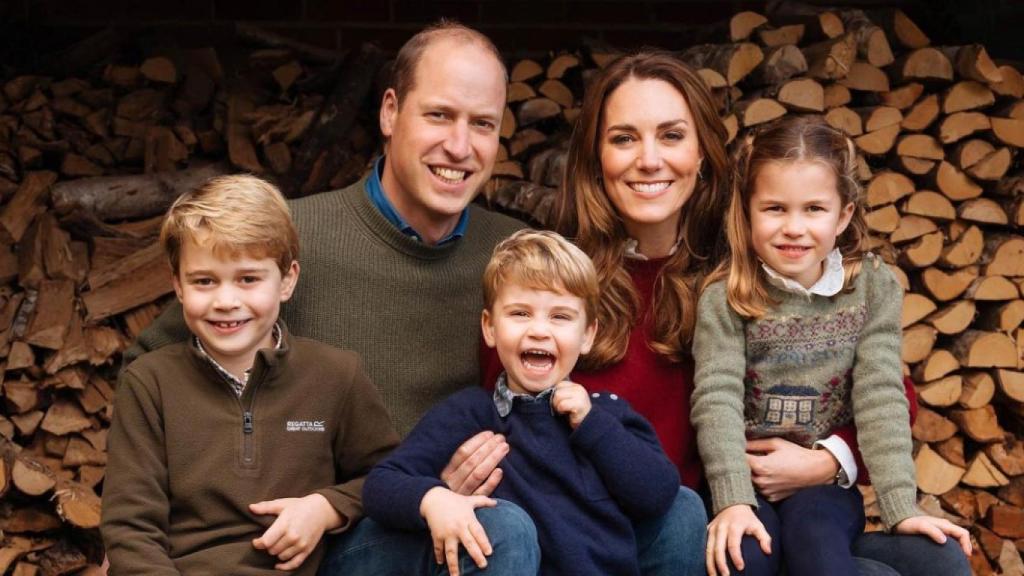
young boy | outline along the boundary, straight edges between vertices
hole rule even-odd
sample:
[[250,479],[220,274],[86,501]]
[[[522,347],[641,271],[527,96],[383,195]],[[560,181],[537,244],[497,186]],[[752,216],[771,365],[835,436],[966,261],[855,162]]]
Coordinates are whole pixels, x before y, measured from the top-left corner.
[[[485,342],[496,350],[505,370],[492,393],[478,387],[457,393],[428,412],[395,452],[371,471],[363,491],[367,515],[386,525],[406,529],[430,529],[436,563],[447,563],[452,575],[458,574],[458,548],[460,543],[477,565],[484,568],[491,547],[474,513],[476,507],[496,505],[496,501],[480,496],[461,496],[447,489],[439,476],[453,451],[466,439],[485,429],[506,435],[511,450],[502,462],[503,478],[493,495],[521,506],[536,524],[541,553],[540,573],[549,575],[640,574],[631,519],[663,515],[679,491],[679,474],[663,453],[652,427],[615,395],[588,394],[584,388],[567,380],[580,354],[588,353],[595,336],[598,287],[594,266],[584,253],[554,232],[519,231],[497,246],[483,276],[485,308],[481,320]],[[537,574],[537,566],[523,566],[520,575]]]
[[290,298],[299,276],[297,236],[285,201],[275,187],[252,176],[217,177],[178,199],[169,211],[159,235],[172,267],[174,288],[193,336],[188,343],[173,344],[144,355],[124,369],[119,381],[111,430],[101,529],[113,574],[277,574],[280,569],[315,575],[323,547],[318,544],[324,532],[345,530],[361,516],[361,490],[366,472],[398,442],[386,412],[354,353],[291,335],[278,319],[280,304]]

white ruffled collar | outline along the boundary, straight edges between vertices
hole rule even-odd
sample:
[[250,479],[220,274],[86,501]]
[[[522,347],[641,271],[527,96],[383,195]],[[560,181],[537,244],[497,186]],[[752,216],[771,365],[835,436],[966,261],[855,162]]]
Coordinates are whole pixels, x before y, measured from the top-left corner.
[[[625,242],[625,257],[630,259],[646,261],[652,259],[638,251],[639,240],[631,238],[627,238]],[[665,257],[671,256],[675,254],[680,244],[680,240],[677,241]]]
[[845,278],[845,273],[842,254],[838,248],[834,248],[826,257],[824,264],[824,270],[820,279],[808,289],[798,282],[777,272],[762,261],[762,267],[767,275],[769,283],[782,290],[811,298],[812,294],[827,297],[835,296],[843,289]]

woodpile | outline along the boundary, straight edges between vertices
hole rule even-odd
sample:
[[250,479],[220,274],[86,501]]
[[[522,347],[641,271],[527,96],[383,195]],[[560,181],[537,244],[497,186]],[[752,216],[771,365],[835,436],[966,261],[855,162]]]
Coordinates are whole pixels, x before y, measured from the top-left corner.
[[0,574],[47,575],[97,572],[104,556],[98,533],[107,438],[120,353],[159,312],[172,290],[165,256],[155,240],[161,216],[175,197],[211,176],[243,170],[274,179],[292,197],[346,185],[360,176],[379,147],[375,118],[379,75],[385,62],[382,53],[370,45],[349,54],[324,53],[252,28],[239,28],[240,37],[260,44],[232,68],[212,49],[178,51],[170,55],[154,54],[135,62],[124,62],[120,53],[96,55],[79,69],[91,74],[18,76],[0,81],[0,370],[4,374],[0,394]]
[[[1024,174],[1018,156],[1024,141],[1024,82],[1018,69],[992,61],[982,45],[932,46],[926,34],[899,10],[831,10],[775,1],[764,15],[746,11],[733,17],[722,44],[690,47],[678,55],[697,69],[714,93],[731,139],[785,114],[818,114],[855,140],[874,249],[889,263],[905,288],[903,316],[905,372],[915,380],[921,410],[913,430],[921,507],[970,528],[978,550],[971,560],[975,574],[1017,574],[1024,545]],[[502,160],[485,192],[491,205],[523,215],[541,226],[550,225],[552,201],[565,164],[566,145],[588,78],[615,56],[614,51],[592,46],[578,52],[554,55],[550,60],[523,60],[514,66]],[[550,102],[538,88],[553,80],[569,88],[575,97]],[[878,528],[874,494],[866,489],[867,510]],[[545,99],[543,118],[532,112]]]
[[[103,551],[96,532],[114,384],[121,351],[159,313],[172,288],[155,238],[160,215],[178,194],[211,175],[243,170],[271,178],[292,197],[346,185],[361,175],[380,148],[375,112],[388,64],[372,46],[345,54],[316,49],[250,26],[239,26],[236,40],[255,46],[240,57],[226,57],[212,49],[155,51],[127,61],[107,30],[51,59],[44,73],[2,79],[0,95],[0,358],[4,374],[0,397],[0,575],[88,573],[97,570]],[[1024,543],[1024,264],[1024,174],[1017,154],[1024,145],[1024,82],[1018,69],[992,61],[981,45],[937,46],[899,10],[828,10],[774,1],[765,15],[746,11],[733,17],[721,44],[697,46],[678,52],[710,86],[731,139],[784,114],[819,114],[855,139],[874,246],[902,281],[905,371],[916,381],[921,409],[913,430],[922,508],[969,527],[980,550],[971,560],[976,574],[1016,573]],[[595,45],[512,63],[498,164],[479,201],[546,227],[564,168],[567,144],[587,84],[596,72],[619,54],[612,47]],[[878,515],[867,489],[868,512]]]

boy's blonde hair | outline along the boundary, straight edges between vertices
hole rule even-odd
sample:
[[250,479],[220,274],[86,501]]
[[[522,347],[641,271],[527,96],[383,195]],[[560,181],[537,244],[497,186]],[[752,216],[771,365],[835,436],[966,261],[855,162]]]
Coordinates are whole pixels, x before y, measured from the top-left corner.
[[299,251],[298,237],[286,202],[277,187],[259,178],[249,175],[231,175],[211,178],[197,188],[180,196],[169,209],[161,228],[160,241],[166,251],[173,273],[178,276],[182,246],[189,241],[210,249],[216,254],[237,257],[243,255],[257,259],[268,258],[275,260],[282,274],[286,273],[293,261],[297,260]]
[[483,276],[484,303],[486,309],[491,309],[501,288],[510,283],[533,289],[566,292],[583,300],[588,325],[596,320],[600,292],[596,273],[593,263],[583,251],[555,232],[532,230],[520,230],[498,244],[495,248]]

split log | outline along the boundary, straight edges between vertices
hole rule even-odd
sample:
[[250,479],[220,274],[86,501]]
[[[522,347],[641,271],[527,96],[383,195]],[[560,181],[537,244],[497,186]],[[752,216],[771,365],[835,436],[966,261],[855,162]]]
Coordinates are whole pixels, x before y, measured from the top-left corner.
[[933,382],[922,384],[917,387],[918,398],[929,406],[938,407],[946,407],[954,405],[960,398],[962,391],[962,378],[958,375],[950,375]]
[[991,129],[991,124],[988,117],[982,113],[974,112],[957,112],[949,115],[942,121],[939,127],[939,139],[944,144],[950,144],[958,141],[977,132]]
[[539,77],[544,74],[545,70],[538,62],[528,59],[523,59],[516,63],[510,74],[510,82],[525,82]]
[[957,485],[965,473],[965,469],[949,463],[927,445],[923,445],[919,451],[915,459],[916,474],[918,487],[922,492],[929,494],[943,494]]
[[952,164],[943,160],[939,164],[930,183],[951,200],[956,201],[968,200],[980,196],[983,192],[983,188],[972,181]]
[[913,134],[900,137],[897,152],[899,155],[940,161],[944,159],[945,155],[944,151],[941,145],[937,140],[930,136],[921,134]]
[[973,322],[976,311],[976,306],[974,302],[970,300],[960,300],[928,316],[926,322],[934,327],[940,334],[947,335],[955,335],[960,333],[967,329]]
[[845,27],[839,15],[830,10],[790,0],[785,0],[770,4],[767,11],[770,19],[775,25],[786,24],[799,24],[804,26],[808,39],[835,38],[845,33]]
[[768,22],[767,18],[761,14],[750,11],[744,11],[731,16],[729,25],[730,31],[730,42],[738,42],[748,39],[754,31]]
[[18,242],[36,215],[42,213],[45,209],[43,205],[47,195],[57,178],[56,173],[45,171],[40,172],[28,172],[12,198],[7,203],[0,214],[0,240],[7,243]]
[[852,90],[881,93],[890,91],[888,76],[881,69],[866,62],[854,62],[845,76],[837,81]]
[[1000,392],[1007,398],[1015,402],[1024,403],[1024,372],[1000,369],[995,371],[997,381],[999,385]]
[[937,332],[933,327],[923,324],[919,324],[909,327],[903,331],[903,339],[901,349],[901,358],[905,363],[912,364],[919,362],[927,357],[933,348],[937,337]]
[[529,126],[535,124],[544,120],[556,117],[561,113],[562,107],[554,101],[545,97],[538,97],[526,101],[521,104],[517,111],[516,118],[518,126]]
[[953,78],[953,67],[948,58],[940,50],[929,47],[914,50],[897,59],[890,68],[894,81],[898,84],[914,81],[927,82],[950,82]]
[[940,107],[938,95],[932,94],[926,96],[912,106],[901,123],[902,129],[912,132],[919,132],[924,130],[934,122],[938,117],[940,113]]
[[881,171],[876,173],[868,185],[865,194],[868,207],[874,207],[893,203],[915,192],[914,182],[904,175],[890,171]]
[[1006,212],[1000,204],[988,198],[975,198],[964,201],[958,206],[957,211],[959,218],[968,221],[976,222],[984,224],[1005,225],[1009,223],[1009,218]]
[[988,488],[1008,485],[1009,479],[1001,472],[992,463],[984,452],[979,452],[969,465],[967,471],[964,475],[961,480],[965,485],[981,488]]
[[940,230],[922,236],[901,252],[900,257],[900,262],[907,266],[914,268],[924,268],[933,265],[940,257],[943,247],[943,235]]
[[171,173],[155,173],[140,175],[113,176],[66,181],[54,185],[51,197],[54,207],[59,214],[69,214],[79,210],[90,212],[103,221],[145,218],[164,214],[175,199],[185,192],[193,189],[209,178],[230,173],[232,168],[222,163],[199,166]]
[[787,110],[775,100],[770,98],[758,98],[753,100],[747,100],[736,103],[733,110],[743,127],[747,128],[772,121],[785,115]]
[[802,48],[807,64],[807,75],[818,80],[837,80],[846,76],[854,62],[856,54],[855,40],[850,34],[838,37]]
[[[1009,147],[1001,147],[967,168],[968,174],[980,180],[995,181],[1002,179],[1010,167],[1013,159],[1013,153]],[[1018,219],[1018,226],[1023,225]]]
[[755,86],[769,86],[781,84],[793,77],[804,74],[808,68],[807,62],[802,52],[795,45],[783,45],[771,49],[765,54],[764,59],[747,77],[746,82]]
[[776,27],[762,26],[756,30],[758,38],[763,45],[767,47],[772,48],[784,45],[795,45],[800,43],[803,38],[805,31],[804,25],[800,24],[793,24]]
[[989,86],[996,94],[1013,98],[1020,98],[1024,97],[1024,78],[1018,70],[1012,66],[1006,65],[998,66],[998,70],[1003,79],[1001,82],[990,83]]
[[55,496],[57,500],[56,511],[61,518],[70,524],[79,528],[97,528],[100,523],[100,512],[101,506],[100,499],[91,488],[73,482],[69,482],[55,490]]
[[[901,327],[905,328],[923,319],[937,309],[935,303],[923,295],[910,292],[905,294],[904,293],[901,322]],[[925,380],[932,380],[935,378],[929,378]]]
[[572,54],[561,54],[553,59],[549,64],[547,68],[547,78],[552,79],[562,79],[569,71],[574,70],[580,66],[580,61],[578,57]]
[[12,469],[12,482],[15,487],[24,494],[31,496],[38,496],[46,493],[53,489],[56,483],[55,475],[44,463],[27,456],[19,455],[14,461]]
[[999,67],[992,61],[985,48],[980,43],[962,46],[944,47],[943,50],[953,63],[958,74],[962,77],[984,83],[998,83],[1003,81],[1003,74]]
[[964,452],[964,444],[963,437],[955,435],[936,444],[935,447],[936,452],[950,463],[960,467],[967,468]]
[[691,47],[682,53],[682,59],[695,68],[710,68],[722,74],[726,79],[729,86],[734,86],[756,68],[765,57],[758,45],[747,42],[742,43],[713,45],[709,44]]
[[982,311],[977,323],[978,327],[986,330],[1007,332],[1008,333],[1014,330],[1024,322],[1024,300],[1016,299],[996,307],[990,308]]
[[888,38],[897,40],[902,46],[911,49],[924,48],[930,44],[930,40],[918,26],[901,10],[893,8],[868,11],[871,21],[882,27]]
[[539,86],[538,91],[543,95],[552,100],[563,108],[571,108],[575,102],[575,97],[572,92],[565,84],[558,80],[554,79],[548,79]]
[[1024,147],[1024,119],[992,117],[990,120],[992,126],[992,130],[997,139],[1003,143],[1019,148]]
[[943,111],[946,115],[958,112],[972,110],[989,106],[995,102],[994,94],[984,84],[971,80],[967,80],[956,83],[945,92],[943,100]]
[[859,56],[875,67],[881,67],[889,65],[895,60],[885,32],[871,21],[862,10],[843,10],[838,13],[842,20],[846,31],[852,34],[856,40]]
[[943,196],[935,192],[927,190],[923,190],[914,193],[902,204],[901,209],[904,214],[910,214],[924,217],[935,220],[952,220],[956,218],[956,211],[951,202]]
[[1016,277],[1024,276],[1024,238],[1018,236],[992,235],[986,239],[982,261],[986,263],[985,274]]
[[968,330],[954,340],[951,351],[963,367],[982,368],[994,367],[1017,368],[1017,355],[1016,346],[1012,340],[1004,334],[997,332],[987,332],[979,330]]
[[[836,106],[830,108],[825,115],[825,119],[828,124],[837,129],[852,137],[860,136],[864,131],[861,117],[851,109],[844,106]],[[828,106],[826,97],[826,108]]]
[[953,355],[949,351],[939,348],[931,351],[925,359],[916,365],[912,374],[913,380],[919,382],[926,382],[936,380],[945,376],[959,369],[959,363]]
[[1001,441],[1005,435],[1005,431],[999,426],[995,411],[990,404],[977,409],[967,410],[953,410],[950,414],[953,421],[957,423],[962,431],[973,440],[983,443]]
[[982,371],[968,371],[963,376],[963,388],[961,396],[958,402],[961,407],[968,409],[977,409],[982,408],[990,403],[995,391],[995,387],[994,380],[988,372]]
[[901,244],[918,239],[926,235],[931,234],[937,231],[938,227],[933,220],[915,215],[909,214],[900,218],[898,227],[890,234],[889,241],[895,244]]
[[1002,442],[990,444],[985,446],[984,450],[992,462],[1005,474],[1009,476],[1019,476],[1024,474],[1024,444],[1020,439],[1009,437]]
[[977,226],[971,225],[950,244],[945,247],[940,258],[940,264],[949,268],[962,268],[976,263],[981,255],[984,243],[982,233]]
[[830,109],[835,107],[848,105],[852,100],[852,96],[850,90],[844,86],[833,83],[824,86],[824,100],[826,109]]

